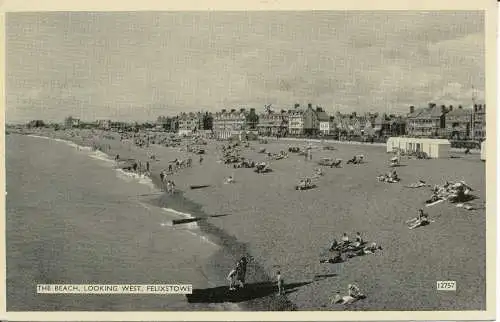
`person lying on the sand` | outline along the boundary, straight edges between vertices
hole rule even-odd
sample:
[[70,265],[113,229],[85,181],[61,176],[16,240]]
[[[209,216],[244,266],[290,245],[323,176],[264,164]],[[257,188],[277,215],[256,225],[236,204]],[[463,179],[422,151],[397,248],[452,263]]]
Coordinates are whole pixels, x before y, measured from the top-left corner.
[[356,163],[357,159],[355,155],[353,158],[348,160],[347,163],[348,164],[354,163],[352,164]]
[[316,168],[314,171],[317,176],[323,176],[323,172],[321,168]]
[[225,179],[225,184],[229,184],[234,183],[234,180],[232,176],[230,176]]
[[358,287],[350,284],[348,287],[348,291],[349,295],[343,296],[340,295],[340,292],[336,292],[336,294],[331,300],[331,304],[342,304],[347,305],[357,301],[365,298],[365,295],[364,295],[360,292]]
[[326,259],[320,259],[320,263],[328,263],[332,264],[339,263],[343,262],[342,253],[342,251],[338,249],[336,250],[330,250],[330,256]]
[[404,187],[411,188],[418,188],[428,186],[425,181],[421,180],[418,181],[418,182],[407,185]]
[[358,286],[354,284],[349,284],[348,287],[349,296],[353,297],[355,299],[360,299],[365,297],[364,294],[362,294]]
[[331,245],[329,250],[332,251],[337,250],[339,248],[339,244],[336,239],[334,239]]
[[424,213],[422,209],[419,209],[419,213],[417,218],[413,218],[415,219],[409,221],[410,227],[409,225],[409,229],[414,229],[418,227],[425,226],[431,223],[430,222],[428,215]]
[[374,254],[377,250],[382,250],[382,247],[377,245],[375,242],[374,242],[369,245],[361,248],[349,253],[347,256],[350,258],[358,256],[362,256],[370,254]]
[[425,203],[427,204],[431,204],[438,201],[444,199],[436,193],[433,193],[433,194],[430,199],[426,200]]
[[393,181],[395,181],[399,180],[396,170],[395,169],[391,171],[389,175],[389,179]]

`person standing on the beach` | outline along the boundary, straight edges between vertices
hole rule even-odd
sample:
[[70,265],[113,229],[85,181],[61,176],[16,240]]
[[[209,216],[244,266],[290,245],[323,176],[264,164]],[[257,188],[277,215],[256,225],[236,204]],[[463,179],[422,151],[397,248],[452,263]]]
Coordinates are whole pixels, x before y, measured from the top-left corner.
[[146,172],[149,173],[150,171],[150,164],[148,160],[146,163]]
[[276,276],[278,291],[278,295],[284,295],[284,282],[280,271],[277,271],[277,275]]
[[160,175],[160,179],[161,189],[163,192],[164,188],[165,172],[165,170],[161,170]]
[[199,161],[200,165],[203,163],[203,157],[201,154]]
[[237,270],[237,268],[235,268],[230,271],[227,277],[227,279],[229,282],[229,290],[231,291],[236,290],[235,285],[235,281]]
[[242,257],[238,263],[237,267],[239,267],[239,269],[237,271],[237,276],[236,278],[239,283],[241,288],[245,287],[244,286],[246,274],[247,264],[247,259],[246,257]]
[[137,162],[134,162],[133,165],[133,171],[136,172],[137,172],[138,165]]

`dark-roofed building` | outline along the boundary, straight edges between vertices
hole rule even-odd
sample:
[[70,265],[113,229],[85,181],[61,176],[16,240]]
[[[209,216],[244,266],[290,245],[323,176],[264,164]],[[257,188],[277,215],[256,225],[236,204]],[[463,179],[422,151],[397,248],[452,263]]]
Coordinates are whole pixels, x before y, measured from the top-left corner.
[[414,106],[410,106],[410,112],[407,116],[407,122],[406,129],[407,135],[415,137],[441,137],[446,135],[445,122],[445,116],[448,110],[445,106],[438,107],[436,104],[430,103],[428,107],[424,108],[415,109]]
[[259,123],[257,127],[259,135],[264,136],[278,136],[276,135],[282,136],[286,134],[288,127],[288,112],[282,109],[280,113],[269,110],[259,115]]
[[304,134],[309,135],[317,135],[319,132],[319,125],[318,112],[324,111],[319,107],[316,108],[318,109],[313,109],[312,104],[308,104],[308,106],[303,115],[304,124],[303,126],[304,130]]
[[457,108],[454,108],[450,105],[449,110],[445,117],[446,119],[446,133],[448,138],[456,140],[465,140],[471,138],[472,118],[473,110],[469,108],[464,109],[461,105]]
[[228,139],[233,136],[237,135],[241,135],[246,128],[246,123],[248,112],[244,109],[237,110],[232,108],[229,112],[225,109],[221,109],[223,111],[215,113],[213,121],[213,128],[214,134],[217,139]]

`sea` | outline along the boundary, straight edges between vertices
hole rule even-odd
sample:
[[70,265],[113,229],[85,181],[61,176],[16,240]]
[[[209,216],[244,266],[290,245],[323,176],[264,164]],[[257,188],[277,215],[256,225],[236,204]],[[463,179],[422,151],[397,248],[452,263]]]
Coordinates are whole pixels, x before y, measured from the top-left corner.
[[172,225],[172,219],[189,218],[191,214],[166,207],[157,207],[153,201],[161,194],[150,179],[133,175],[116,168],[114,160],[109,159],[106,154],[67,141],[40,137],[13,134],[6,136],[6,233],[7,255],[7,310],[12,311],[179,311],[206,310],[237,310],[236,305],[220,303],[188,303],[185,295],[98,295],[36,294],[36,284],[192,284],[193,288],[208,289],[215,286],[206,273],[206,262],[220,247],[202,234],[197,224]]

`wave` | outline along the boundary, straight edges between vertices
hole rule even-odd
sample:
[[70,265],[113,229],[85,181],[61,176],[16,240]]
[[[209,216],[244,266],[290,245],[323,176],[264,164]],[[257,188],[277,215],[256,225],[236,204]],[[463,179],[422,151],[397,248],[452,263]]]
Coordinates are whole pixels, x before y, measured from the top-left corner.
[[[197,222],[193,222],[191,223],[183,224],[182,226],[186,228],[187,232],[198,237],[203,241],[207,243],[211,244],[215,246],[219,246],[216,243],[212,242],[209,238],[198,231],[200,228]],[[182,217],[184,219],[192,219],[197,218],[192,215],[193,214],[181,212],[171,208],[161,208],[162,210],[171,214],[173,214],[178,217]],[[166,226],[173,226],[173,224],[171,223],[164,223],[161,225]],[[198,232],[193,232],[196,231]]]
[[[195,218],[192,214],[186,213],[181,212],[171,208],[161,208],[163,211],[174,214],[175,215],[178,217],[182,217],[184,219],[193,219]],[[190,230],[195,230],[200,228],[196,222],[192,222],[192,223],[183,224],[183,227],[185,227]]]

